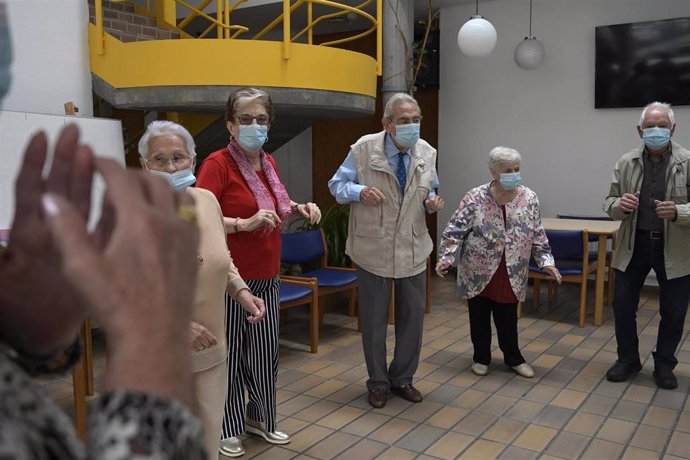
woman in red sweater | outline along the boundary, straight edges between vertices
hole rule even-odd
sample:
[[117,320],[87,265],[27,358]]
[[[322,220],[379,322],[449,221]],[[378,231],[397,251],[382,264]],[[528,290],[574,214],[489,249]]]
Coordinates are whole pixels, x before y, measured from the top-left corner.
[[[271,444],[288,444],[291,440],[289,434],[276,430],[276,384],[278,356],[279,293],[280,288],[279,273],[281,246],[281,225],[294,211],[314,224],[321,219],[320,209],[313,203],[299,204],[291,201],[277,173],[274,159],[262,149],[274,117],[272,102],[267,92],[253,88],[243,88],[231,94],[226,105],[226,124],[231,137],[229,145],[206,158],[199,173],[196,185],[211,191],[219,201],[228,235],[227,243],[240,274],[254,295],[263,299],[266,306],[266,318],[260,323],[250,324],[232,298],[228,298],[227,327],[229,350],[229,386],[226,400],[220,452],[226,456],[237,457],[245,454],[239,436],[246,431],[261,436]],[[245,385],[249,394],[249,402],[245,410],[244,391]]]

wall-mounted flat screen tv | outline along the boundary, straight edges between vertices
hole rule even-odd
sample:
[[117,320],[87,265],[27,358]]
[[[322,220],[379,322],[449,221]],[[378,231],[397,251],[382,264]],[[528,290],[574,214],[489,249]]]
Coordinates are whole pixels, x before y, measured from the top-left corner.
[[690,17],[664,20],[595,27],[596,62],[595,67],[595,108],[630,107],[642,107],[653,101],[669,102],[673,105],[690,105]]

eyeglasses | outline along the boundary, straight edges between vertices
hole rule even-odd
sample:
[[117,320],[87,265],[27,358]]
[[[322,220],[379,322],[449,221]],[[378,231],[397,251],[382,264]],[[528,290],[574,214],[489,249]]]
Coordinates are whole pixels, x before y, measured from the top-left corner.
[[424,117],[420,116],[419,117],[405,118],[407,117],[401,118],[399,118],[395,120],[390,120],[392,121],[397,125],[414,124],[420,124],[423,118]]
[[256,116],[253,116],[249,114],[242,114],[237,117],[237,119],[241,125],[251,125],[253,122],[253,120],[256,120],[257,124],[262,125],[268,125],[269,121],[269,116],[265,114],[261,114]]
[[171,157],[160,155],[161,156],[156,156],[150,159],[143,160],[148,164],[160,169],[166,168],[171,161],[176,168],[180,168],[187,165],[186,164],[190,161],[192,157],[188,155],[174,155]]

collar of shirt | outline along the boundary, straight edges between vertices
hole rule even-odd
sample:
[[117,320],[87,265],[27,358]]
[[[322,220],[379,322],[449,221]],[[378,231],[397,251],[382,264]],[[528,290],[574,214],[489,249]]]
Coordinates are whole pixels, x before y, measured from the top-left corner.
[[646,145],[643,150],[643,156],[647,159],[655,163],[666,160],[670,157],[672,150],[672,144],[669,142],[668,148],[659,156],[653,156],[649,151]]
[[412,149],[410,149],[406,152],[400,152],[399,150],[393,142],[392,137],[388,132],[385,136],[384,147],[384,152],[392,171],[396,171],[399,159],[398,153],[404,153],[403,158],[404,163],[406,168],[409,168],[409,165],[411,157],[411,153]]

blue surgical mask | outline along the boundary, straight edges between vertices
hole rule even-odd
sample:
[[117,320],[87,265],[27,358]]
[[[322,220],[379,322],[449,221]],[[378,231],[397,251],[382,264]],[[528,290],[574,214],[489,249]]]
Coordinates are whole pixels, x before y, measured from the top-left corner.
[[254,123],[250,125],[239,125],[239,135],[237,141],[242,148],[246,151],[251,152],[259,151],[264,144],[268,139],[268,129],[266,125],[261,125]]
[[0,101],[4,98],[9,90],[12,78],[10,70],[10,66],[12,59],[12,49],[10,39],[10,34],[7,13],[7,8],[3,1],[0,5]]
[[667,128],[652,127],[641,130],[643,131],[643,140],[645,145],[649,148],[653,150],[658,150],[665,147],[670,141],[671,137],[671,130]]
[[413,146],[417,143],[420,138],[420,123],[411,123],[409,124],[395,125],[396,131],[395,140],[401,147],[409,148]]
[[521,177],[520,172],[515,172],[513,173],[501,173],[500,176],[499,181],[501,185],[504,190],[509,191],[514,189],[521,184]]
[[196,178],[193,173],[192,167],[170,173],[163,171],[149,170],[150,173],[164,178],[167,180],[174,190],[183,190],[190,186],[196,182]]

